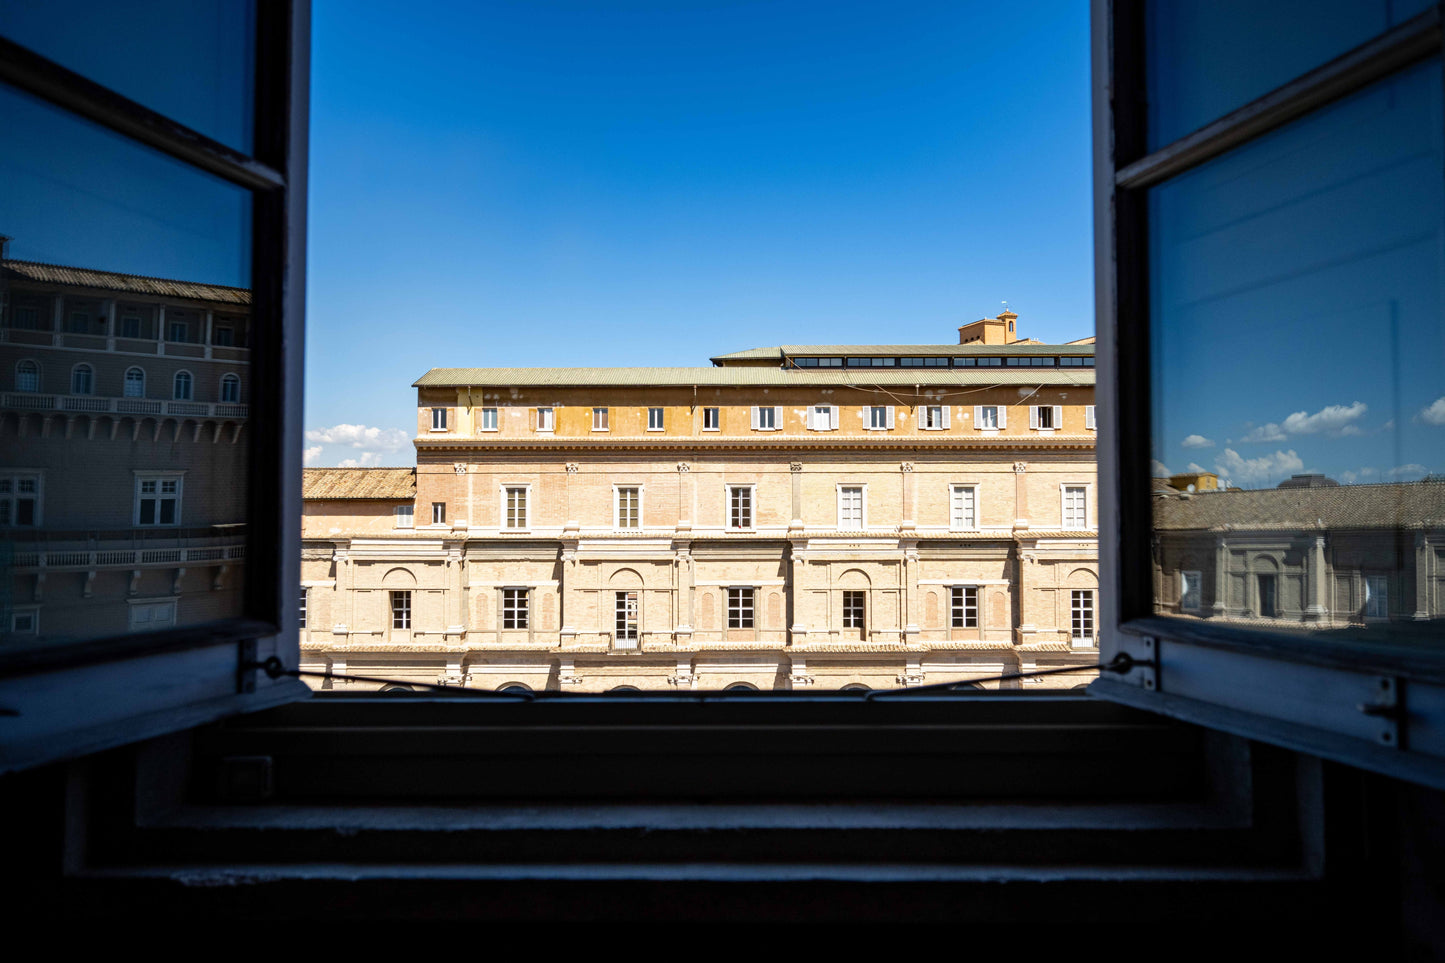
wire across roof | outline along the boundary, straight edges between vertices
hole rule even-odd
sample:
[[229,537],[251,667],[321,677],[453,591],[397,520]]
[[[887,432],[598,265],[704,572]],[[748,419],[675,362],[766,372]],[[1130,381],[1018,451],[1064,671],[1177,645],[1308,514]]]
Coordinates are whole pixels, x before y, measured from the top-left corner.
[[764,367],[641,367],[537,368],[433,368],[414,382],[412,387],[538,387],[751,386],[778,387],[790,386],[859,387],[884,386],[980,386],[1059,385],[1094,386],[1095,374],[1090,368],[990,367],[981,368],[843,369],[787,369]]
[[153,296],[182,298],[248,306],[252,302],[250,289],[104,271],[29,261],[7,260],[0,263],[0,273],[8,280],[23,280],[42,283],[84,287]]

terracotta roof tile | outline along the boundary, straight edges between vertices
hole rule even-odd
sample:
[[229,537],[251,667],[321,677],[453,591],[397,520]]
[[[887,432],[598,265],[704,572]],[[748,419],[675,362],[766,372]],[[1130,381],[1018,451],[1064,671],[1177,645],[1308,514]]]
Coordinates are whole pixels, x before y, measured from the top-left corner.
[[310,468],[303,471],[303,499],[343,499],[410,500],[416,496],[415,468]]
[[104,271],[29,261],[6,260],[0,263],[0,275],[9,280],[22,280],[43,283],[94,288],[152,296],[182,298],[240,305],[250,305],[252,293],[249,289]]
[[1163,497],[1154,499],[1155,528],[1162,530],[1298,530],[1369,528],[1376,529],[1403,529],[1445,525],[1445,482],[1425,481],[1421,482],[1330,487],[1201,492],[1187,497]]

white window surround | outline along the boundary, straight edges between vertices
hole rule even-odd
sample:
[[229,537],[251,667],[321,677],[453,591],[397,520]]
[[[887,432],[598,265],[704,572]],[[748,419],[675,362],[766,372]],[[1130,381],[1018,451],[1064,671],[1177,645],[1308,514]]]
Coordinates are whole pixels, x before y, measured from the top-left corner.
[[[1093,484],[1084,482],[1060,482],[1061,527],[1066,530],[1085,530],[1091,528],[1091,523],[1089,506],[1093,493]],[[1082,489],[1082,524],[1070,524],[1070,489]]]
[[[531,497],[532,485],[529,481],[519,483],[500,483],[498,492],[499,502],[498,527],[500,531],[509,532],[527,532],[531,530],[531,524],[533,520],[532,511],[533,507]],[[519,527],[509,527],[508,496],[509,490],[521,489],[523,500],[522,506],[525,524]]]
[[1098,628],[1097,596],[1095,590],[1070,590],[1070,642],[1075,647],[1089,647],[1095,644]]
[[720,408],[715,406],[703,407],[703,431],[720,431]]
[[863,407],[862,411],[866,430],[881,431],[892,430],[895,426],[895,408],[891,405],[872,405]]
[[[644,522],[644,486],[640,483],[633,484],[623,483],[617,483],[612,485],[613,493],[613,529],[620,531],[642,531]],[[621,515],[621,492],[625,489],[636,491],[636,516],[637,524],[633,526],[623,526]]]
[[431,421],[430,432],[444,432],[448,431],[448,409],[444,407],[433,407],[431,410]]
[[[149,528],[154,527],[166,528],[181,526],[184,490],[184,471],[155,472],[134,470],[133,526]],[[170,521],[161,521],[168,513],[172,516]],[[143,521],[143,514],[147,515],[151,520]],[[147,512],[147,503],[151,503]]]
[[548,433],[554,432],[555,428],[556,413],[554,408],[550,406],[538,406],[535,411],[536,423],[535,429],[537,432]]
[[[28,528],[37,527],[43,524],[43,502],[44,474],[40,469],[4,469],[0,476],[0,528],[15,527]],[[32,503],[27,511],[22,511],[20,503],[28,500]],[[22,515],[27,517],[26,521],[20,522]]]
[[399,505],[394,507],[394,527],[398,529],[410,529],[414,528],[414,505]]
[[839,426],[839,408],[835,405],[815,405],[808,406],[807,421],[807,429],[814,431],[828,431],[837,430]]
[[16,363],[15,388],[16,392],[39,392],[41,388],[42,369],[39,363],[31,359],[22,359]]
[[663,407],[653,406],[648,407],[648,415],[647,430],[651,432],[660,432],[665,430],[665,411]]
[[177,622],[178,596],[138,599],[127,599],[128,608],[128,629],[133,632],[158,630],[175,626]]
[[477,433],[494,433],[499,431],[500,420],[498,407],[493,406],[485,406],[474,409],[475,427]]
[[986,432],[995,433],[1007,427],[1007,407],[1002,405],[980,405],[974,407],[973,419],[974,429]]
[[779,406],[751,406],[751,429],[755,431],[782,431],[783,417],[783,409]]
[[1085,426],[1087,430],[1097,430],[1096,417],[1096,408],[1093,404],[1085,407]]
[[[840,530],[866,530],[868,526],[867,483],[846,483],[840,482],[835,484],[836,492],[836,527]],[[850,518],[845,525],[845,491],[851,492],[857,490],[859,503],[856,512],[850,511]]]
[[188,401],[193,399],[195,385],[194,378],[191,372],[183,369],[176,372],[173,377],[173,400],[179,400]]
[[228,373],[221,378],[219,390],[219,402],[224,403],[240,403],[241,395],[241,382],[240,377],[232,373]]
[[38,606],[12,609],[8,630],[13,634],[22,635],[39,635],[40,610]]
[[137,367],[128,368],[123,377],[123,396],[130,398],[145,398],[146,373],[143,368]]
[[1363,577],[1364,589],[1364,617],[1368,620],[1384,620],[1389,618],[1389,577],[1382,575],[1367,575]]
[[[757,507],[755,483],[747,483],[739,484],[727,483],[724,487],[724,504],[726,520],[726,529],[734,531],[750,531],[756,528]],[[748,524],[741,526],[733,526],[733,493],[735,489],[743,489],[747,491],[747,508]]]
[[1179,604],[1182,611],[1196,612],[1201,609],[1202,587],[1202,572],[1194,570],[1182,570],[1179,574]]
[[94,395],[94,367],[88,363],[77,364],[72,368],[70,394],[75,395]]
[[604,432],[609,431],[609,407],[593,407],[592,412],[592,426],[591,430],[595,432]]
[[[949,526],[950,531],[977,531],[980,527],[979,483],[969,483],[952,483],[948,486]],[[969,502],[963,506],[958,505],[958,494],[961,490],[969,493]],[[972,524],[967,524],[967,514],[972,514]],[[960,506],[967,509],[960,518]]]
[[[1063,407],[1058,405],[1033,405],[1029,407],[1030,413],[1030,429],[1045,433],[1050,433],[1061,430],[1063,422]],[[1044,425],[1045,420],[1050,423]]]
[[945,405],[921,405],[918,429],[926,431],[937,431],[951,429],[951,406]]
[[444,527],[446,524],[446,502],[431,502],[431,525],[434,527]]

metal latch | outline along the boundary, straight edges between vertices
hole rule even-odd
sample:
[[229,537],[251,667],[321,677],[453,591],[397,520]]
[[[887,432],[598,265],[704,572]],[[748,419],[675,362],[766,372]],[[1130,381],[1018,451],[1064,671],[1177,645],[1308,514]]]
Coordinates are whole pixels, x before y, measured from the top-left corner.
[[1401,686],[1398,679],[1383,675],[1376,680],[1377,701],[1370,703],[1361,703],[1357,707],[1361,713],[1379,721],[1380,727],[1376,733],[1376,738],[1382,745],[1403,748],[1400,724],[1405,715],[1404,701],[1401,695]]

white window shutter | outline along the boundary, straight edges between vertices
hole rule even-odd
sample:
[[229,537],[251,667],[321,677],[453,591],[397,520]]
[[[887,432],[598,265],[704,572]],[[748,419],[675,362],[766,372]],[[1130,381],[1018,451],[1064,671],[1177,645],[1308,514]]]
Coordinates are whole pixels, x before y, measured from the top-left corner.
[[945,405],[942,408],[942,420],[941,427],[947,430],[950,426],[950,418],[951,406]]
[[890,430],[894,429],[895,425],[895,407],[891,405],[886,406],[886,428]]
[[1007,426],[1007,418],[1006,414],[1007,410],[1005,406],[1001,405],[996,407],[997,423],[998,429],[1005,429]]
[[1052,425],[1055,430],[1063,430],[1063,410],[1062,406],[1053,406],[1053,418]]
[[815,417],[816,411],[815,406],[809,405],[806,411],[805,418],[805,422],[807,430],[817,430]]
[[1036,429],[1039,427],[1039,423],[1038,406],[1029,406],[1030,420],[1030,429]]
[[1085,407],[1086,419],[1086,429],[1096,429],[1095,414],[1095,406],[1091,405]]
[[975,429],[979,429],[983,427],[983,419],[982,414],[983,406],[974,406],[973,411],[973,426]]
[[759,427],[759,410],[758,406],[751,406],[751,428],[756,431]]
[[783,423],[783,410],[781,406],[773,406],[773,430],[781,430]]
[[831,430],[838,427],[839,422],[838,405],[829,406],[829,423],[826,427]]

